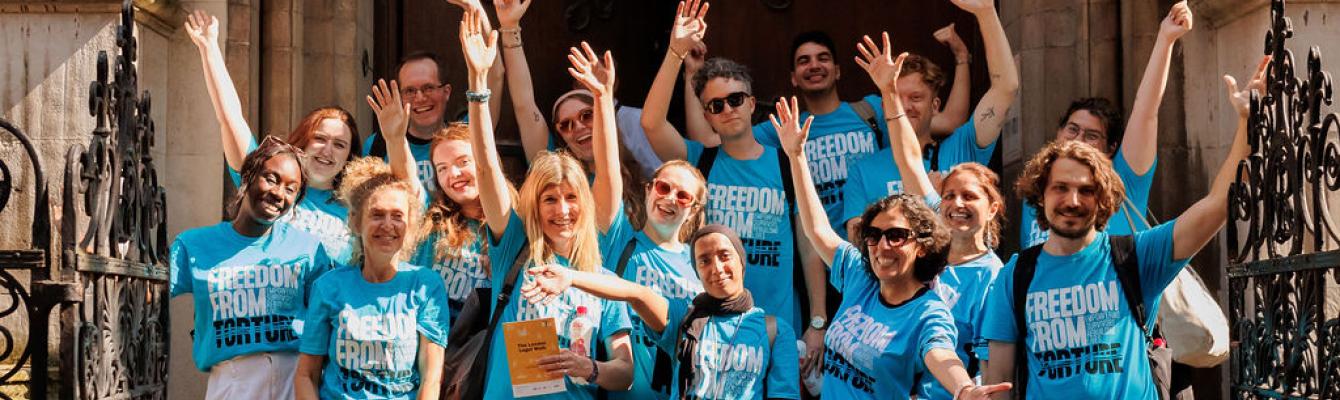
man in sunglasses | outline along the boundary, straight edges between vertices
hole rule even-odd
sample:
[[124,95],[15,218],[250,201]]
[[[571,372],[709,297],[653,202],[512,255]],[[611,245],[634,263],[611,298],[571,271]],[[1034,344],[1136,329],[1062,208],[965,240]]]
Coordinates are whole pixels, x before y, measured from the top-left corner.
[[[958,6],[976,17],[982,34],[991,86],[978,103],[969,120],[936,145],[932,136],[932,119],[938,119],[939,100],[934,96],[945,82],[940,68],[923,56],[908,54],[902,64],[895,92],[905,109],[894,116],[887,101],[882,102],[886,123],[891,124],[901,118],[908,118],[920,146],[935,145],[923,159],[927,171],[946,171],[959,164],[969,162],[988,164],[1006,120],[1006,114],[1015,101],[1019,85],[1019,78],[1008,41],[991,1],[954,1]],[[845,221],[847,229],[838,231],[851,233],[867,204],[903,191],[902,178],[895,164],[891,141],[888,149],[848,164],[848,181],[844,189],[843,211],[838,221]],[[874,41],[866,36],[863,51],[877,51]],[[896,140],[891,134],[886,140]],[[887,33],[884,39],[887,47]]]

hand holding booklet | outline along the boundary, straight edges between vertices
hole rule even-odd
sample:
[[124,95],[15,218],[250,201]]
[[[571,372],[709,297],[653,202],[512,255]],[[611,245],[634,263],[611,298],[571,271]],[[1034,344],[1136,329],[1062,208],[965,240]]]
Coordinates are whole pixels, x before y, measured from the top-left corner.
[[514,397],[524,397],[564,392],[565,384],[563,377],[555,379],[538,366],[538,360],[544,357],[559,354],[556,322],[552,317],[532,320],[504,323],[503,328],[504,338]]

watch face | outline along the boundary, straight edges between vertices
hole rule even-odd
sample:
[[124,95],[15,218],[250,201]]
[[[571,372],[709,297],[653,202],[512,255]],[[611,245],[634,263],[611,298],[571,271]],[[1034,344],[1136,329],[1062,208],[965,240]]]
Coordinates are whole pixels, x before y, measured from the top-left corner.
[[812,317],[810,321],[810,327],[816,329],[821,329],[825,327],[826,320],[821,317]]

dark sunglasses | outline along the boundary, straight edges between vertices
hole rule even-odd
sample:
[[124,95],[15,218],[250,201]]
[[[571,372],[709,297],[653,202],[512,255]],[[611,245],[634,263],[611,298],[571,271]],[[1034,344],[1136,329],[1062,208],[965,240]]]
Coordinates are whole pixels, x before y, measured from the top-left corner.
[[583,125],[588,127],[592,125],[593,117],[593,111],[591,108],[587,108],[580,111],[576,117],[562,120],[557,123],[556,127],[559,132],[565,133],[576,129],[579,122]]
[[695,204],[696,200],[694,195],[685,190],[674,188],[667,182],[656,178],[650,185],[656,194],[661,197],[668,197],[672,196],[678,205],[682,207],[688,207]]
[[878,245],[881,238],[887,241],[894,247],[901,246],[916,237],[922,237],[926,235],[916,233],[910,229],[899,227],[893,227],[882,230],[872,227],[868,227],[864,229],[862,237],[867,246],[874,246]]
[[724,97],[711,100],[704,103],[704,110],[711,114],[719,114],[725,111],[725,107],[727,104],[732,108],[737,108],[741,106],[746,98],[751,97],[751,95],[745,92],[734,92]]

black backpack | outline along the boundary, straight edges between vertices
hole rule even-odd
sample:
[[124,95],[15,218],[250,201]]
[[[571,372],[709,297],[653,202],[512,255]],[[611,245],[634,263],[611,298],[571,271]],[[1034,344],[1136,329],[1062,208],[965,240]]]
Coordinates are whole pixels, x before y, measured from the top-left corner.
[[[1133,236],[1108,236],[1111,260],[1116,270],[1124,298],[1145,337],[1146,353],[1153,377],[1153,381],[1161,399],[1190,398],[1189,371],[1181,368],[1173,370],[1172,351],[1166,344],[1157,323],[1151,325],[1142,294],[1138,257]],[[1042,250],[1042,244],[1027,248],[1019,253],[1012,276],[1014,282],[1012,297],[1015,323],[1018,332],[1015,347],[1015,375],[1014,388],[1018,398],[1026,398],[1026,390],[1030,376],[1028,366],[1027,338],[1028,332],[1025,316],[1026,295],[1036,271],[1036,264]]]
[[[441,398],[450,400],[482,398],[487,380],[487,370],[491,347],[492,336],[511,298],[512,292],[522,267],[529,260],[529,246],[523,246],[521,251],[508,271],[502,288],[497,293],[490,316],[490,288],[476,288],[465,302],[460,313],[450,328],[447,347],[444,354],[443,386],[441,388]],[[488,315],[488,325],[481,324]]]

